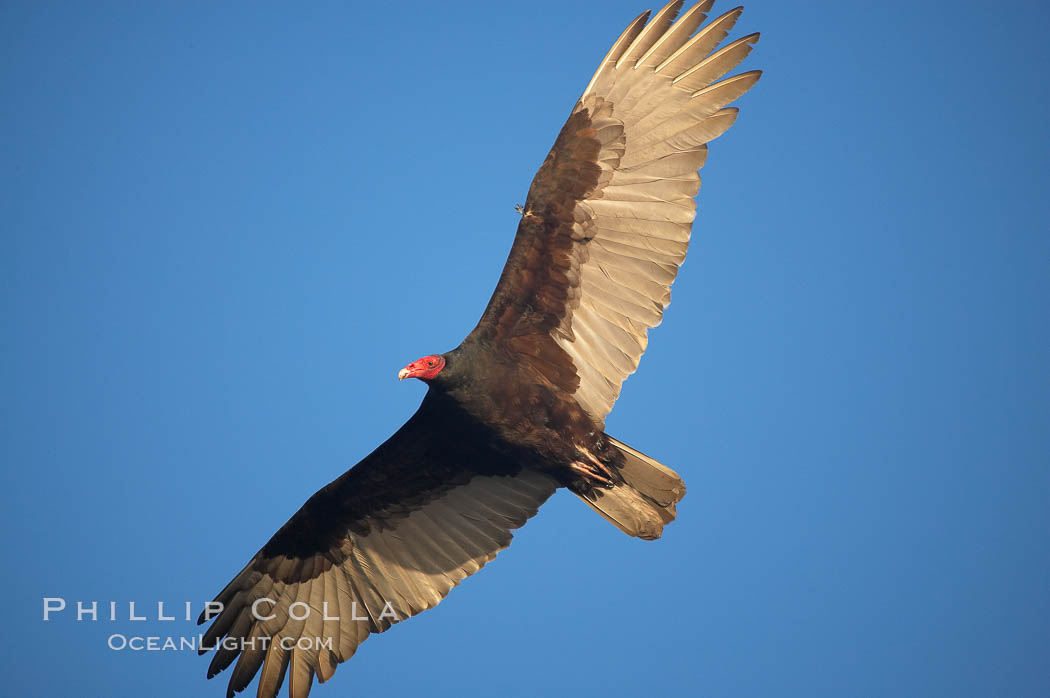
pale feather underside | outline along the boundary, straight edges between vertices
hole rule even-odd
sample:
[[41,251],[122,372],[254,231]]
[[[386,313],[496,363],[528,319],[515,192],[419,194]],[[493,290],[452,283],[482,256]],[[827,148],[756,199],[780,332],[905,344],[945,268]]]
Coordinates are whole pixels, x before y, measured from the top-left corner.
[[[333,549],[303,559],[259,553],[216,598],[225,608],[204,636],[202,646],[210,648],[225,637],[227,645],[217,650],[209,668],[209,678],[237,661],[230,678],[228,696],[246,687],[261,668],[257,696],[275,697],[287,675],[290,697],[305,698],[316,676],[322,683],[332,677],[338,664],[349,659],[368,636],[438,604],[460,582],[480,569],[511,542],[511,531],[523,525],[554,492],[558,485],[549,475],[525,469],[515,476],[479,476],[447,491],[404,516],[376,521],[364,536],[349,532]],[[263,599],[257,608],[261,621],[252,610],[254,602]]]
[[645,13],[631,23],[606,57],[573,112],[587,110],[602,141],[598,165],[611,172],[592,193],[575,205],[573,239],[579,239],[569,297],[566,322],[550,334],[571,359],[580,381],[574,397],[595,420],[602,423],[619,395],[623,380],[635,370],[647,345],[648,330],[658,324],[670,299],[670,287],[686,255],[700,182],[699,173],[707,154],[707,143],[732,126],[738,110],[726,106],[746,92],[761,76],[757,70],[719,81],[749,53],[759,36],[755,33],[716,50],[740,15],[741,7],[730,10],[694,33],[713,3],[705,0],[687,10],[677,22],[671,23],[683,3],[677,0],[664,7],[647,25]]

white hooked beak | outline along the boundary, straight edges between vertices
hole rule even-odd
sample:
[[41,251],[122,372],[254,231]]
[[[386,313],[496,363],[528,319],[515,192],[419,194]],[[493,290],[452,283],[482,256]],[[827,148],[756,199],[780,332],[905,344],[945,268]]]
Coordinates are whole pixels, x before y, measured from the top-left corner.
[[411,374],[407,368],[402,368],[398,373],[398,379],[399,381],[403,380]]

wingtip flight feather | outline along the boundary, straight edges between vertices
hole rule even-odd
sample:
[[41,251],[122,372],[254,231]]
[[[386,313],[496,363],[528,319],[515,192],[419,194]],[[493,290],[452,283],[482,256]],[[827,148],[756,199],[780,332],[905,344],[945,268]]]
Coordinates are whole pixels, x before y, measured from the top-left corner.
[[646,10],[641,13],[628,25],[615,42],[601,62],[598,68],[583,92],[581,99],[587,95],[602,75],[610,62],[614,64],[625,49],[637,36],[642,30],[650,15],[651,10]]

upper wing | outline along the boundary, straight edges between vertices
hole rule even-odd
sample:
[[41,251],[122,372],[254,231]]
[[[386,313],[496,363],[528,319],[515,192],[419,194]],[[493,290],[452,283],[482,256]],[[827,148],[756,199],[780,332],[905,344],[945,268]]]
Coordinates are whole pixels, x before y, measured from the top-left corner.
[[700,181],[697,171],[706,160],[707,142],[722,134],[735,121],[737,110],[725,106],[746,92],[761,76],[757,70],[716,82],[747,55],[759,36],[754,33],[711,53],[731,29],[743,8],[734,8],[696,32],[713,0],[702,0],[674,22],[683,0],[674,0],[646,24],[648,11],[637,18],[614,44],[572,112],[531,185],[512,250],[492,299],[472,336],[508,349],[543,379],[573,395],[594,420],[602,422],[618,396],[623,380],[635,370],[647,343],[647,330],[657,325],[670,298],[669,289],[686,254]]
[[209,679],[238,659],[229,681],[228,697],[245,688],[261,668],[258,696],[276,697],[287,672],[293,698],[307,696],[315,673],[323,683],[332,676],[338,664],[349,659],[370,633],[383,632],[393,623],[435,606],[459,581],[476,572],[511,542],[511,530],[521,526],[558,487],[546,474],[508,465],[485,447],[485,439],[460,425],[446,424],[448,410],[429,395],[414,416],[397,433],[352,469],[311,497],[216,598],[224,606],[202,639],[201,654],[220,643],[209,667]]

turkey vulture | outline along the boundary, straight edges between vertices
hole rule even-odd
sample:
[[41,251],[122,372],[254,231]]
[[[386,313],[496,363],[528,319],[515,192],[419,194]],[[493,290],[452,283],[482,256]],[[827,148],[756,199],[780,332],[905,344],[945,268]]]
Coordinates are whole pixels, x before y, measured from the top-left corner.
[[198,622],[215,621],[201,638],[200,653],[215,649],[207,677],[233,666],[227,696],[243,690],[259,672],[258,696],[276,697],[287,674],[291,697],[307,697],[315,676],[326,682],[368,636],[439,603],[462,579],[476,572],[511,542],[511,531],[523,525],[558,488],[565,487],[626,534],[654,540],[673,519],[686,487],[674,471],[605,433],[604,424],[625,378],[633,372],[669,300],[669,289],[686,254],[707,144],[733,125],[738,110],[727,106],[757,83],[758,70],[720,79],[749,53],[759,34],[749,35],[716,50],[742,12],[736,7],[700,28],[714,0],[702,0],[675,20],[684,2],[673,0],[649,21],[649,11],[635,18],[615,42],[580,97],[531,184],[510,254],[496,288],[476,328],[454,350],[421,358],[402,369],[397,377],[421,379],[429,389],[418,410],[393,436],[347,472],[312,496],[215,598]]

